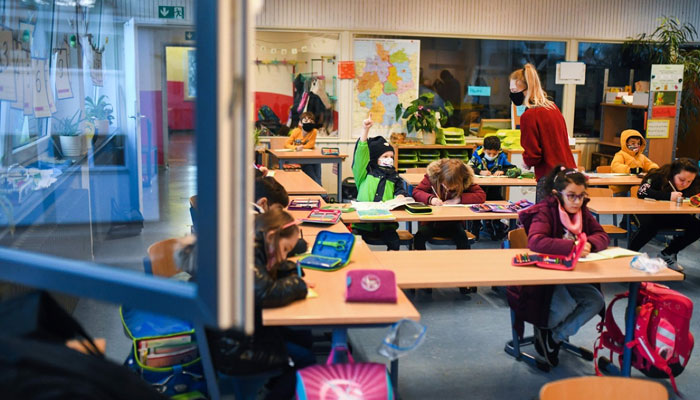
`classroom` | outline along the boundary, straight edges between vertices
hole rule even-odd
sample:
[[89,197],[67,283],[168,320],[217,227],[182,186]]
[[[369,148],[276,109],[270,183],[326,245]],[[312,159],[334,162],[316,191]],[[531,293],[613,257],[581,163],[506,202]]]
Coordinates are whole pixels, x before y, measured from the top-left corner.
[[0,391],[6,400],[252,399],[700,399],[700,357],[691,353],[700,324],[692,310],[700,291],[700,1],[419,0],[0,0]]

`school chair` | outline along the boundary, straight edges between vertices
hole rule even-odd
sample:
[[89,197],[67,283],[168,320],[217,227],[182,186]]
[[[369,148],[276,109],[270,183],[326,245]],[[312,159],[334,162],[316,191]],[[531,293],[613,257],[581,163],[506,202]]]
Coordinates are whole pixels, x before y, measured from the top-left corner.
[[406,168],[406,173],[415,174],[419,173],[424,174],[427,172],[427,168],[425,167],[415,167],[413,168]]
[[196,233],[197,210],[197,195],[196,195],[189,197],[190,209],[189,208],[190,213],[192,222],[191,233]]
[[179,238],[172,238],[157,242],[148,247],[147,251],[148,255],[143,261],[145,274],[165,277],[170,277],[179,272],[174,259],[174,252],[179,242]]
[[[627,237],[627,230],[617,226],[617,214],[613,214],[613,225],[607,224],[601,225],[605,232],[611,238],[612,238],[615,246],[618,246],[618,239],[622,237]],[[613,193],[611,189],[607,188],[595,188],[591,187],[586,190],[590,197],[613,197]],[[596,215],[596,218],[599,222],[599,215]]]
[[[518,360],[523,361],[543,371],[547,372],[551,369],[550,365],[521,350],[521,346],[534,345],[535,341],[534,336],[524,337],[520,339],[515,328],[512,326],[512,340],[507,342],[504,351]],[[504,248],[514,248],[527,250],[528,239],[524,228],[518,228],[508,232],[508,240],[504,244]],[[572,345],[569,341],[561,342],[561,348],[571,353],[588,361],[593,361],[593,353],[585,348]],[[511,308],[511,325],[513,326],[515,322],[515,313]]]
[[596,173],[610,173],[612,172],[611,167],[610,165],[602,165],[597,167],[596,168]]
[[623,377],[580,376],[582,377],[569,378],[547,383],[540,389],[539,400],[577,400],[600,399],[633,400],[639,399],[652,400],[665,400],[669,399],[667,389],[660,383],[647,380]]

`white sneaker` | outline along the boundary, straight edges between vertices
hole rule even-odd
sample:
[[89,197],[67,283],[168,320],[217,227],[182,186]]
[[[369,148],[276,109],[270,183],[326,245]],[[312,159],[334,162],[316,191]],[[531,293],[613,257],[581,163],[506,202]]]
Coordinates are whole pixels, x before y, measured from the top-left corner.
[[667,255],[661,252],[660,251],[657,255],[658,258],[660,258],[665,261],[668,267],[669,268],[676,271],[681,272],[685,269],[682,266],[677,263],[677,254]]

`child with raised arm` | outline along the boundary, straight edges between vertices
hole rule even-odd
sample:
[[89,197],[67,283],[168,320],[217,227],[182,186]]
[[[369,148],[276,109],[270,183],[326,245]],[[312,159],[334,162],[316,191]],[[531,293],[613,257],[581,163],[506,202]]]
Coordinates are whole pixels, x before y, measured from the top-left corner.
[[[394,150],[384,137],[379,136],[368,138],[369,131],[373,124],[370,118],[363,121],[363,132],[356,145],[352,168],[356,186],[358,190],[357,201],[379,202],[391,200],[397,197],[407,196],[406,184],[394,167]],[[387,245],[387,250],[399,250],[400,245],[397,231],[398,223],[359,223],[353,225],[353,232],[369,239],[380,240]]]

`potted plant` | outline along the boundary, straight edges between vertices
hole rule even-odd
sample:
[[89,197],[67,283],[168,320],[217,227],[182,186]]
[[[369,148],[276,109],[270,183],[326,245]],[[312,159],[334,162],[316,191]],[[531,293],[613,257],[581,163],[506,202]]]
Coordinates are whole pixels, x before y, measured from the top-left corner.
[[96,129],[96,133],[102,135],[107,135],[109,132],[109,127],[114,119],[112,106],[108,101],[108,97],[105,95],[101,95],[96,102],[88,95],[85,100],[86,110],[86,118],[92,120]]
[[424,144],[435,144],[436,132],[438,128],[438,122],[444,125],[447,121],[448,117],[452,115],[454,109],[449,101],[445,101],[445,107],[434,105],[434,93],[424,93],[410,103],[410,105],[404,109],[403,105],[400,102],[396,107],[396,120],[399,121],[401,117],[406,120],[406,125],[408,132],[421,132]]
[[54,133],[59,135],[61,148],[64,156],[80,156],[82,152],[82,142],[80,135],[80,122],[82,121],[79,116],[81,110],[77,110],[73,116],[69,118],[52,118],[56,121],[54,124]]

